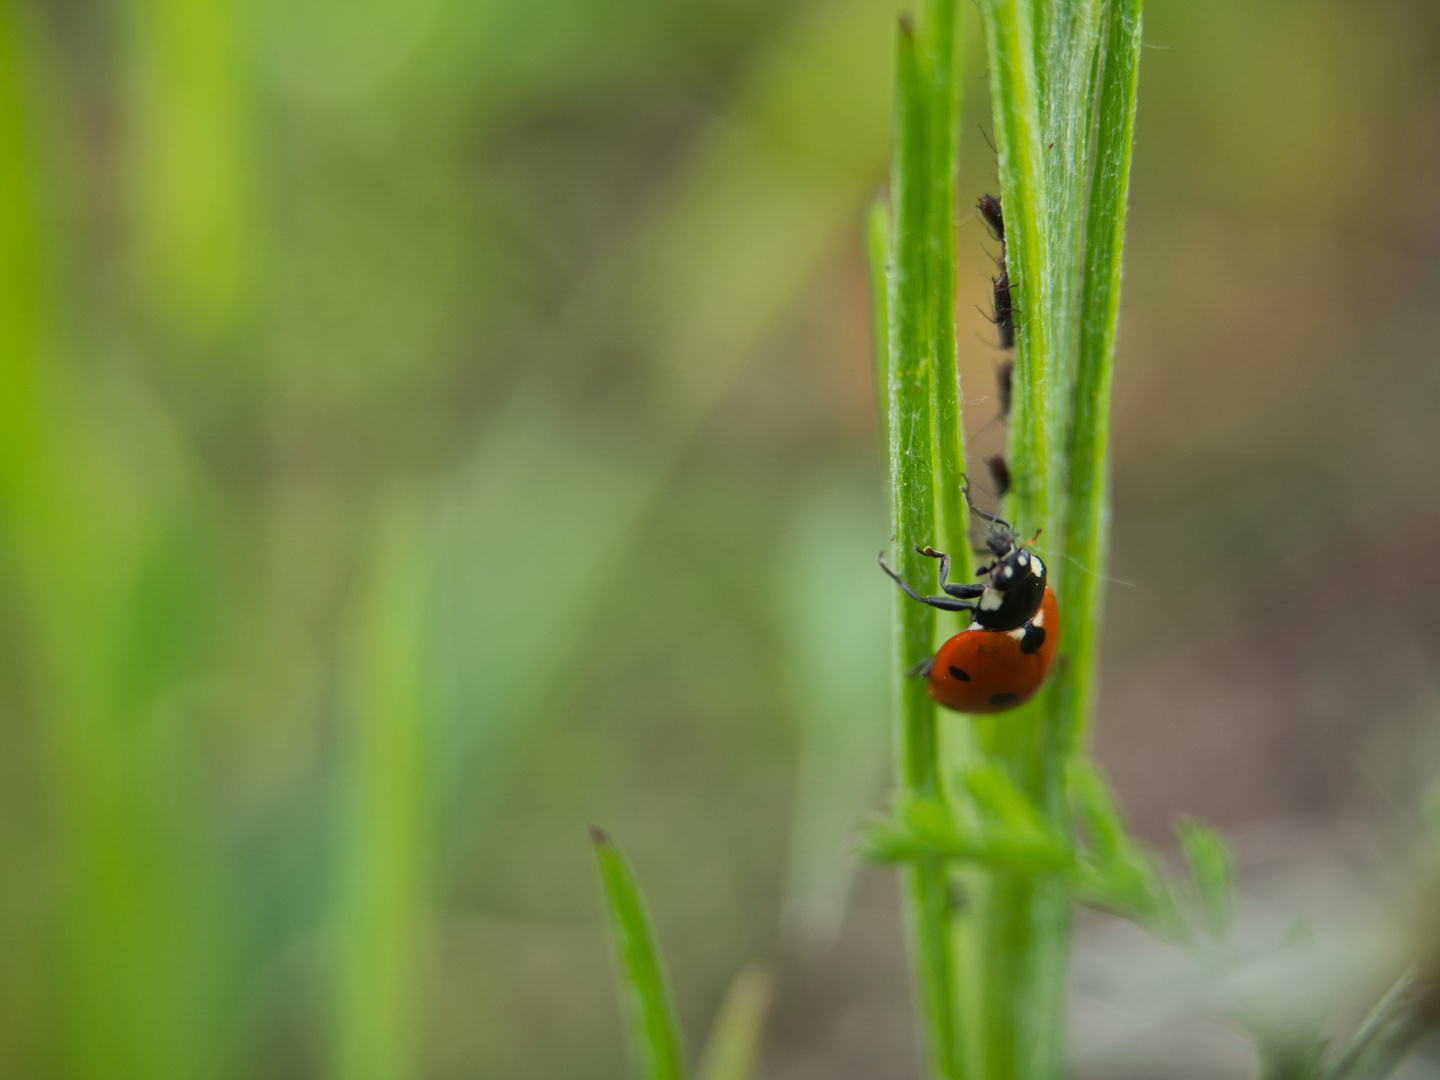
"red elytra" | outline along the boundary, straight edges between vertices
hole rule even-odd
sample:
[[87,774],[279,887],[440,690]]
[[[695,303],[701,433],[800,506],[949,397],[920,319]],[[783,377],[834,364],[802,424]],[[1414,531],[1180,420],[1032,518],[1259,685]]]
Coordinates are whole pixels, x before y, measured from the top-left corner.
[[[977,714],[994,713],[1011,709],[1033,697],[1047,677],[1059,640],[1058,608],[1052,590],[1046,587],[1040,609],[1026,626],[1008,632],[973,626],[948,639],[937,652],[928,678],[928,693],[938,703],[957,712]],[[1044,633],[1037,645],[1034,640],[1037,631]],[[1031,645],[1032,651],[1024,652],[1022,644]]]

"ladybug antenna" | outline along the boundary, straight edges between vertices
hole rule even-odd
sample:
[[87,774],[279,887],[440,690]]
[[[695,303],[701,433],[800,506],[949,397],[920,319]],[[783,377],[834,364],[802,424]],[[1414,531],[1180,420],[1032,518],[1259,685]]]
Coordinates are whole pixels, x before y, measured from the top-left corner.
[[[1072,555],[1065,553],[1060,553],[1062,557],[1082,572],[1095,579],[1109,583],[1132,588],[1138,587],[1136,583],[1099,573]],[[1053,553],[1044,552],[1047,556]]]

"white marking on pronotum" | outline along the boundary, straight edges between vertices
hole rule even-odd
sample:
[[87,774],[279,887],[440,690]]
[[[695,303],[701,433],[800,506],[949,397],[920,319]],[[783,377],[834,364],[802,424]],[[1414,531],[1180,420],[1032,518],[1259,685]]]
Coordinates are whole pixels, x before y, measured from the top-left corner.
[[982,595],[980,601],[980,609],[988,611],[995,610],[1001,607],[1004,600],[1003,596],[999,591],[989,588],[987,588]]
[[1038,556],[1031,555],[1032,568],[1032,573],[1038,576],[1043,573],[1045,570],[1044,566]]

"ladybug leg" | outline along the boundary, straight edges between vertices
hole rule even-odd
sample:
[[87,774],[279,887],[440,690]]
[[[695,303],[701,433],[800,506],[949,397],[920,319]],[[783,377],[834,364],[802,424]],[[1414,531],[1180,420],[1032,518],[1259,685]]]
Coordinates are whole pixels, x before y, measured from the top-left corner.
[[975,506],[970,499],[968,477],[961,483],[961,490],[967,505],[972,514],[989,523],[999,525],[1006,528],[1010,528],[1009,523],[995,514]]
[[965,491],[967,504],[971,512],[977,517],[989,523],[1008,527],[1008,522],[991,512],[975,506],[969,502],[968,490]]
[[928,546],[916,547],[917,552],[926,556],[940,559],[939,576],[939,582],[943,591],[949,595],[966,599],[975,599],[984,593],[984,586],[978,585],[956,585],[947,583],[950,566],[950,556],[946,553],[938,552]]
[[886,563],[881,552],[879,559],[880,566],[908,596],[917,601],[942,610],[955,612],[973,610],[976,605],[970,601],[956,599],[946,596],[923,597],[916,593],[904,579]]
[[906,673],[906,678],[912,678],[917,676],[928,678],[933,667],[935,658],[931,657],[911,667]]
[[966,584],[962,585],[952,584],[943,584],[942,589],[951,596],[967,599],[975,599],[981,596],[985,590],[985,586],[977,584]]
[[942,588],[945,588],[950,567],[950,557],[947,553],[939,552],[927,545],[921,546],[915,548],[917,553],[940,560],[939,573],[939,582]]

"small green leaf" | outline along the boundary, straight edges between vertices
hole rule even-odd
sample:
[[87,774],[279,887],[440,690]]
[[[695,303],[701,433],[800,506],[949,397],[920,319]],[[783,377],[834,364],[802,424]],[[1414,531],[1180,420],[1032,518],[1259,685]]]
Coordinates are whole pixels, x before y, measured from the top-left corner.
[[1199,898],[1208,928],[1218,941],[1228,941],[1231,925],[1231,857],[1222,839],[1214,832],[1196,823],[1186,821],[1179,828],[1180,838]]
[[748,964],[738,972],[731,983],[703,1053],[696,1080],[748,1080],[752,1077],[765,1021],[773,995],[773,980],[765,969],[755,964]]
[[1077,811],[1093,851],[1083,861],[1076,880],[1086,902],[1135,920],[1159,935],[1175,941],[1184,941],[1188,933],[1173,892],[1157,858],[1130,836],[1106,780],[1091,762],[1076,760],[1070,768],[1069,779]]
[[964,770],[963,778],[980,811],[1010,829],[1047,835],[1052,831],[1038,808],[999,766],[985,766]]
[[879,861],[910,862],[939,859],[950,859],[1028,875],[1069,871],[1075,864],[1073,853],[1066,842],[1052,831],[1028,823],[1016,828],[1001,822],[988,822],[978,826],[962,823],[944,807],[934,800],[915,799],[901,806],[896,820],[872,822],[866,829],[865,856]]
[[912,799],[899,806],[895,819],[875,819],[865,824],[863,854],[869,859],[886,862],[911,862],[941,858],[964,860],[979,860],[984,856],[983,846],[972,830],[961,830],[943,806],[932,800]]
[[682,1080],[685,1074],[680,1034],[649,918],[632,870],[618,848],[602,829],[590,828],[611,921],[614,942],[631,1029],[631,1047],[637,1080]]
[[1073,877],[1081,903],[1130,919],[1160,937],[1178,944],[1188,944],[1190,936],[1173,891],[1154,857],[1137,848],[1112,861],[1105,862],[1083,857]]
[[1076,760],[1071,765],[1069,777],[1078,812],[1089,835],[1089,840],[1100,860],[1114,859],[1129,842],[1119,810],[1105,780],[1091,762]]

